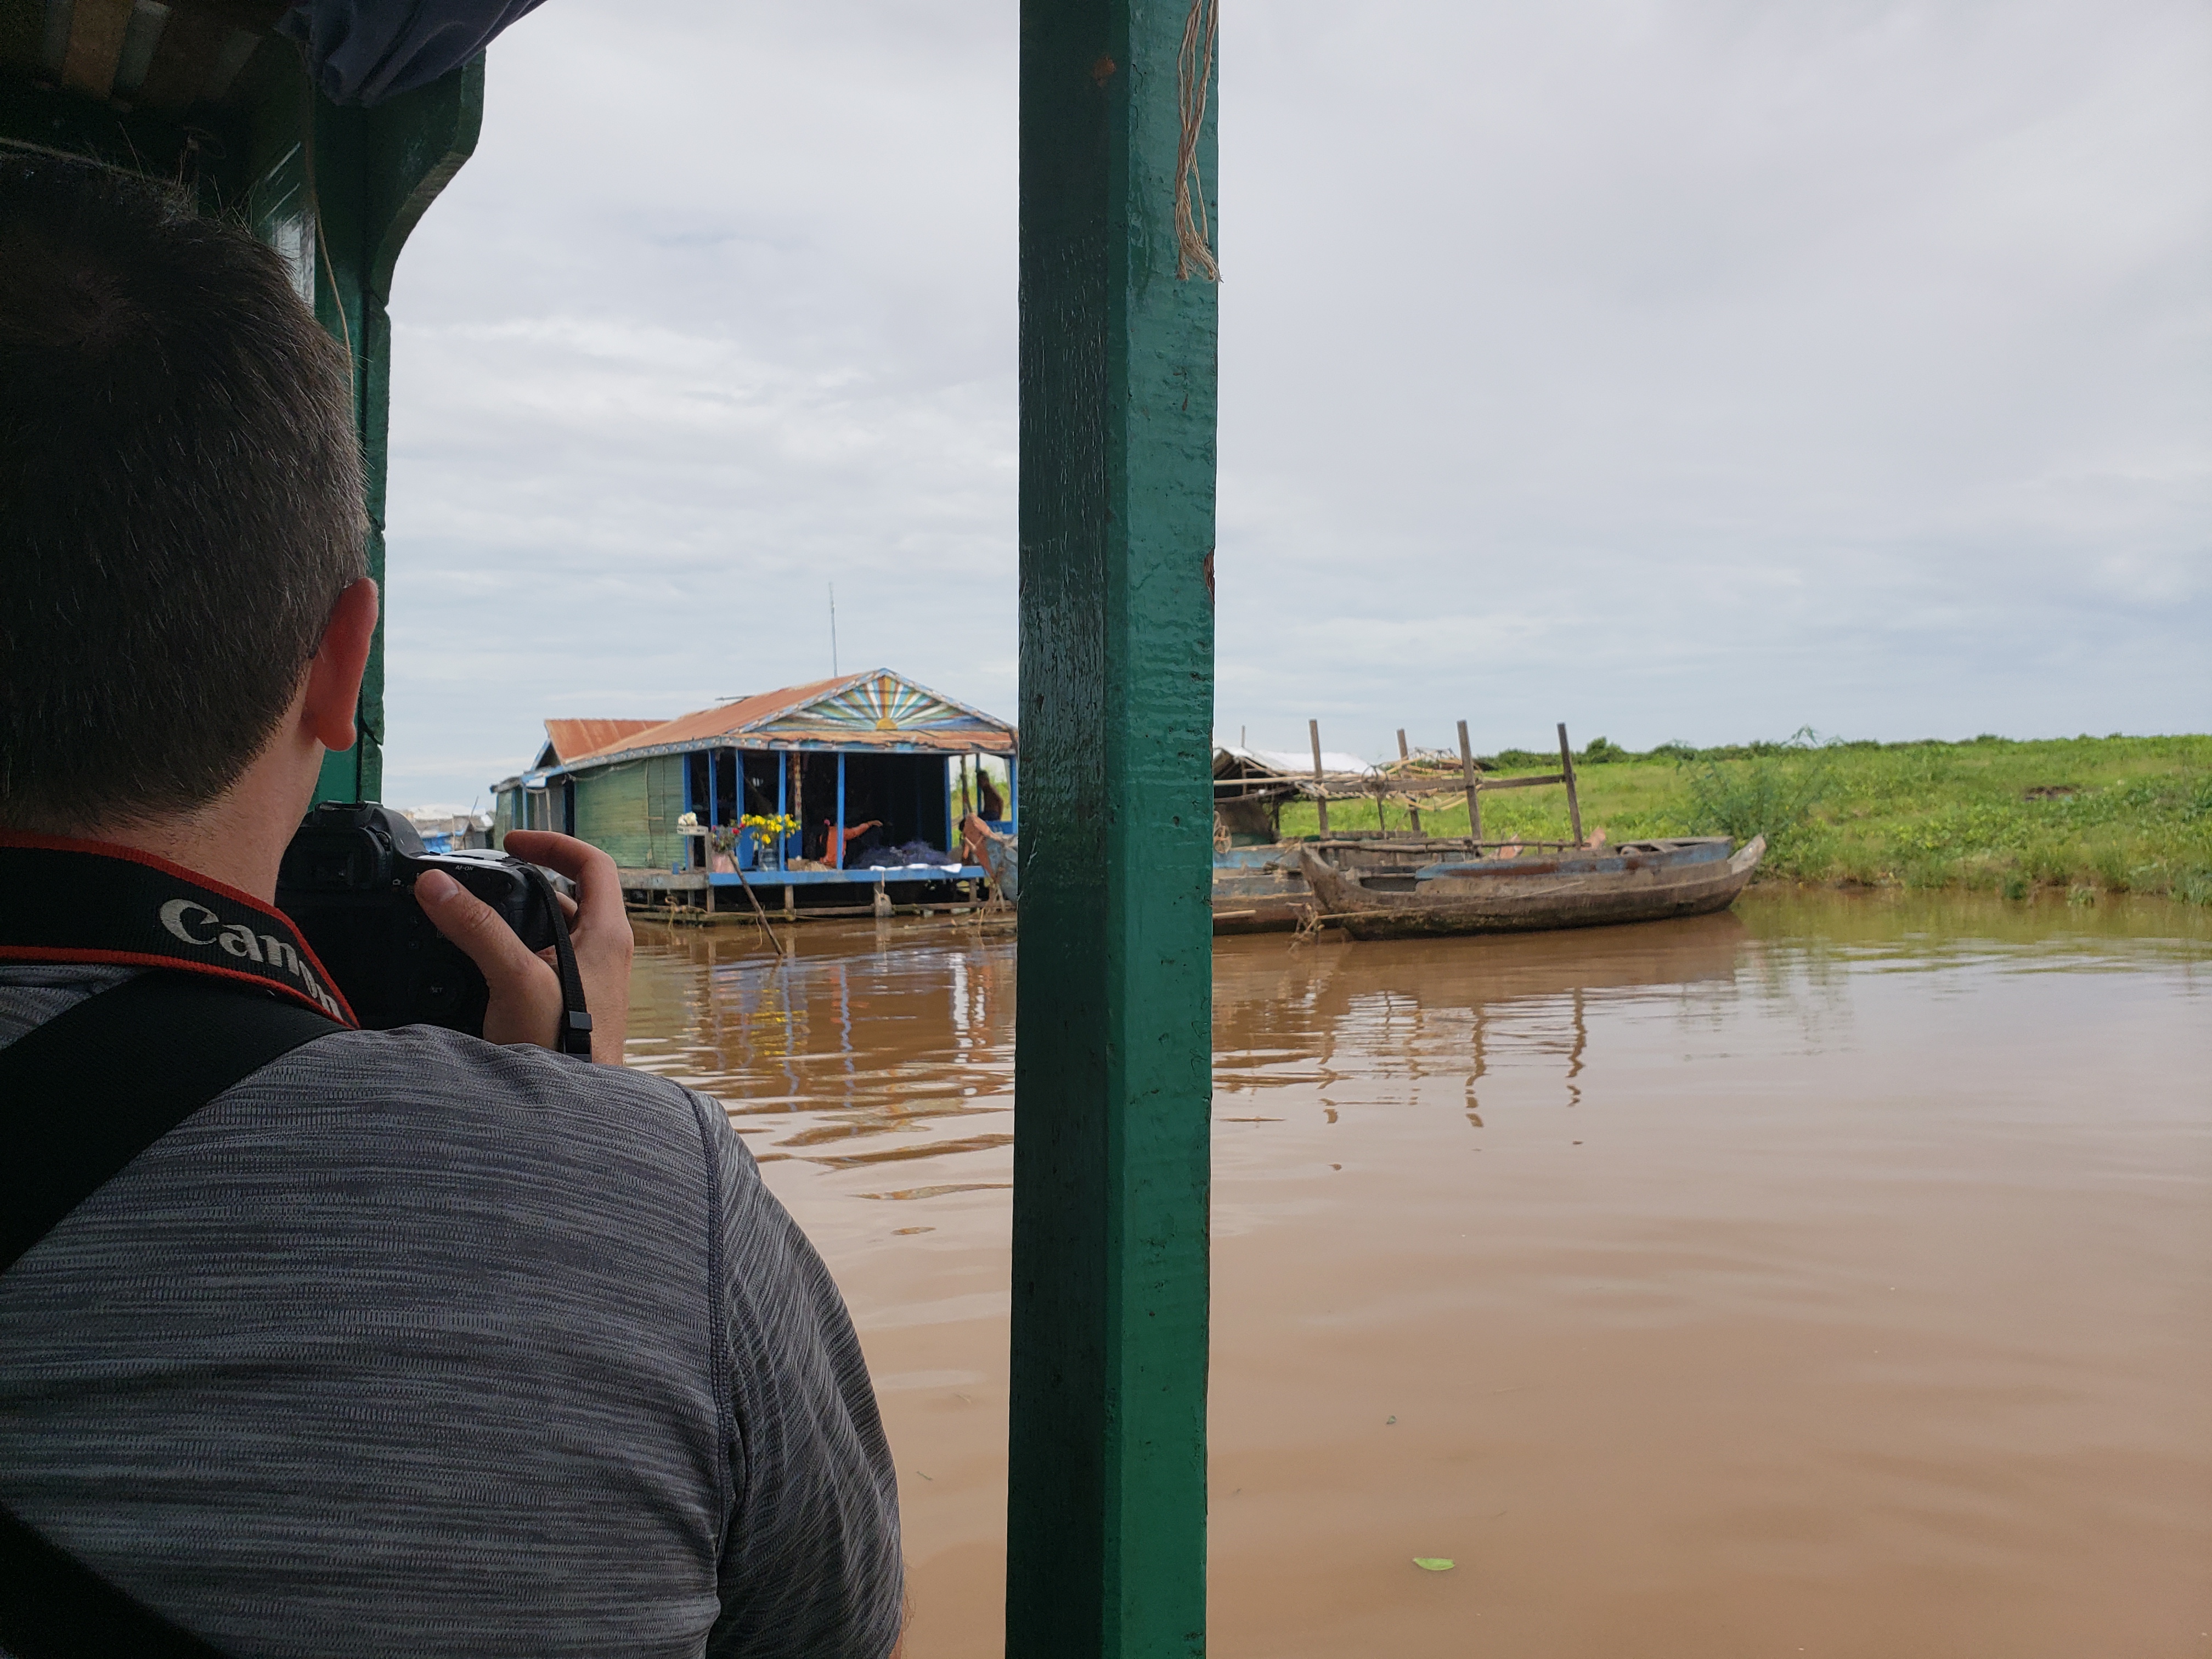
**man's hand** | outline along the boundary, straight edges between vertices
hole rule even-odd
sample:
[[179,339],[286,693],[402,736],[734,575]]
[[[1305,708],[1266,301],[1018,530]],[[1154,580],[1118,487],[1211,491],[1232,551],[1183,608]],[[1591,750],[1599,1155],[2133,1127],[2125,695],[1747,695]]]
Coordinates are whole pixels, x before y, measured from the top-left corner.
[[[550,832],[514,830],[505,837],[505,848],[514,856],[555,871],[577,883],[578,900],[560,900],[571,924],[570,937],[592,1020],[592,1059],[600,1064],[622,1064],[633,939],[613,860],[606,853],[575,838]],[[555,1047],[563,1004],[552,950],[533,954],[498,915],[451,878],[434,870],[418,878],[414,889],[418,902],[441,933],[468,955],[485,976],[490,993],[483,1036],[494,1043]]]

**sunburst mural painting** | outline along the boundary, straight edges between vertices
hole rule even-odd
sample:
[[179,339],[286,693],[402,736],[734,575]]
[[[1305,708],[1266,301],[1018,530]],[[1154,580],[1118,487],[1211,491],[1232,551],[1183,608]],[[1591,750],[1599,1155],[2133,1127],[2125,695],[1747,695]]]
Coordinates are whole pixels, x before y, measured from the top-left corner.
[[[893,674],[879,672],[833,695],[794,711],[787,718],[789,721],[884,732],[942,729],[978,723],[981,717]],[[763,724],[782,725],[783,719]]]

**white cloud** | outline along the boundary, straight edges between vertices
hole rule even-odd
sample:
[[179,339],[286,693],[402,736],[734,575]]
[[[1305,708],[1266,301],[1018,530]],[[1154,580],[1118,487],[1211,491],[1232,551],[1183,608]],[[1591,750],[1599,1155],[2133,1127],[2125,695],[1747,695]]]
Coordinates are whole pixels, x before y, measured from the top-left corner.
[[[2212,722],[2211,446],[2212,183],[2212,21],[2198,5],[2143,0],[1771,7],[1616,0],[1570,8],[1253,0],[1224,20],[1219,728],[1290,743],[1318,715],[1334,746],[1381,751],[1397,725],[1434,744],[1464,714],[1485,746],[1539,740],[1556,719],[1630,743],[1779,734],[1802,724],[1868,736],[2204,728]],[[493,49],[483,143],[402,258],[395,296],[390,769],[392,797],[465,795],[523,760],[545,714],[661,714],[825,672],[832,580],[844,667],[886,663],[1001,714],[1014,710],[1015,7],[1007,0],[870,0],[805,8],[554,0]]]

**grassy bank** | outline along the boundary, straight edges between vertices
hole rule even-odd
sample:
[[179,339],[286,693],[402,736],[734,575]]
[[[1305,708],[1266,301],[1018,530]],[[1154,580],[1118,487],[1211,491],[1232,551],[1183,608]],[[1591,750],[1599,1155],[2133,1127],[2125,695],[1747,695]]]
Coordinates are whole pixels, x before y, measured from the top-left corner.
[[[1966,742],[1761,744],[1700,751],[1677,745],[1637,755],[1598,740],[1577,761],[1585,830],[1603,827],[1609,840],[1696,833],[1767,834],[1765,877],[1832,884],[1980,890],[2024,898],[2038,889],[2063,890],[2083,900],[2100,890],[2165,893],[2197,903],[2212,903],[2212,736],[2012,741],[1986,737]],[[1555,787],[1499,793],[1483,799],[1485,837],[1565,838],[1570,830],[1564,791]],[[1377,828],[1372,802],[1338,802],[1329,807],[1332,830]],[[1467,833],[1466,806],[1440,805],[1422,813],[1424,830],[1449,836]],[[1496,757],[1499,776],[1558,769],[1557,757],[1508,751]],[[1301,802],[1285,809],[1285,834],[1314,834],[1315,808]],[[1406,830],[1403,809],[1389,808],[1387,828]]]

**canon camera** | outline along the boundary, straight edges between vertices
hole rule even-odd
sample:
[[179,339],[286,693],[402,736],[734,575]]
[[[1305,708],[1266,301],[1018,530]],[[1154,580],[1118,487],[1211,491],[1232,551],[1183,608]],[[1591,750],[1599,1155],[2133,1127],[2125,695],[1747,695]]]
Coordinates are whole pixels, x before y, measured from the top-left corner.
[[276,902],[301,930],[365,1029],[381,1030],[422,1023],[482,1036],[489,994],[483,975],[471,959],[438,932],[414,899],[413,884],[426,871],[443,871],[496,912],[533,952],[566,944],[567,929],[548,873],[498,851],[470,849],[430,854],[410,820],[379,803],[324,803],[310,811],[285,851],[278,878]]

